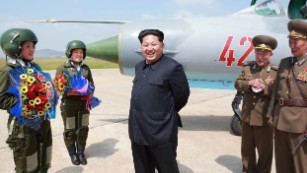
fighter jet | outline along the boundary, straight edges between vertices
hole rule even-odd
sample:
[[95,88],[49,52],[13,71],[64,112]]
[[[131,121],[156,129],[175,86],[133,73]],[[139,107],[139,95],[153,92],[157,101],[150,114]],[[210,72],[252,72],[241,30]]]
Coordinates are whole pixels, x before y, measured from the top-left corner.
[[[157,28],[163,31],[165,35],[165,46],[164,54],[173,58],[179,62],[184,66],[187,76],[190,81],[207,81],[210,83],[220,83],[224,85],[233,87],[233,83],[240,73],[242,67],[245,62],[254,60],[254,48],[252,44],[252,38],[256,35],[269,35],[275,37],[278,41],[278,45],[274,52],[272,62],[278,65],[280,59],[291,55],[288,43],[287,34],[288,36],[287,23],[292,19],[304,18],[304,16],[300,11],[301,7],[306,4],[306,0],[290,0],[287,13],[279,2],[275,0],[267,0],[256,5],[256,0],[251,0],[251,6],[244,9],[231,15],[219,17],[202,17],[150,20],[129,22],[119,21],[79,21],[43,20],[37,20],[34,22],[59,23],[91,23],[114,24],[119,24],[120,27],[118,35],[92,43],[87,45],[87,55],[91,57],[118,63],[122,74],[127,75],[134,75],[134,66],[143,59],[137,37],[140,31],[147,28]],[[243,95],[237,95],[232,104],[234,112],[230,125],[234,134],[240,135],[241,131],[240,103]]]
[[141,54],[140,45],[137,38],[138,33],[145,28],[157,28],[165,32],[165,46],[164,54],[173,58],[179,62],[184,66],[188,79],[215,82],[228,83],[232,83],[236,78],[240,72],[243,64],[248,61],[254,60],[253,46],[251,40],[255,35],[264,34],[274,36],[278,41],[278,47],[274,51],[273,63],[278,64],[280,59],[290,55],[287,37],[287,24],[289,19],[281,4],[275,0],[267,0],[259,4],[255,4],[256,0],[252,0],[251,6],[236,13],[228,16],[216,17],[200,17],[157,20],[149,20],[129,22],[119,21],[81,21],[39,20],[35,22],[60,23],[71,22],[92,23],[119,24],[120,29],[118,35],[92,43],[87,45],[87,56],[118,63],[120,68],[120,72],[125,75],[134,75],[134,66],[143,59]]

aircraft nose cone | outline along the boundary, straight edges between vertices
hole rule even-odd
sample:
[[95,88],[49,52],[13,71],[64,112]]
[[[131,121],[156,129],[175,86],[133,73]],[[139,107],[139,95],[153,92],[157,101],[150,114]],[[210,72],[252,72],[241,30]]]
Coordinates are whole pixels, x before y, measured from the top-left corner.
[[103,60],[115,63],[118,63],[118,36],[115,36],[102,40],[86,45],[87,46],[87,50],[86,52],[87,56]]

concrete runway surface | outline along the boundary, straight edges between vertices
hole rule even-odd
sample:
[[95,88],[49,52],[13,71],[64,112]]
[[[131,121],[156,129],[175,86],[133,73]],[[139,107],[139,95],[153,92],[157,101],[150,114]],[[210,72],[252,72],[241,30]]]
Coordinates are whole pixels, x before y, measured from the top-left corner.
[[[84,166],[76,166],[72,165],[63,140],[63,122],[58,108],[57,110],[57,118],[51,120],[53,140],[52,165],[48,172],[55,173],[134,173],[134,171],[127,125],[130,98],[132,83],[132,77],[121,75],[118,69],[92,70],[96,87],[95,96],[102,100],[102,104],[91,111],[90,120],[90,129],[85,154],[88,160],[88,164]],[[230,121],[233,114],[231,106],[231,102],[235,94],[235,90],[222,90],[191,88],[191,94],[188,103],[180,112],[184,127],[179,129],[178,162],[181,173],[237,173],[241,172],[241,163],[240,148],[241,138],[230,133]],[[0,112],[0,153],[0,173],[9,173],[14,172],[14,165],[12,153],[5,142],[8,135],[6,125],[8,116],[6,112],[2,110]],[[55,71],[49,72],[53,76]],[[276,169],[272,167],[272,173]]]

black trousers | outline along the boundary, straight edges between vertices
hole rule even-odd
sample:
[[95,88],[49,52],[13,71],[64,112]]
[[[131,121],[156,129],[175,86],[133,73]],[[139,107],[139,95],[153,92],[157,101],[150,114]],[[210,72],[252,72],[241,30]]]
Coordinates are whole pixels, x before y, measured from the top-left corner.
[[159,173],[179,173],[179,170],[178,165],[176,159],[177,141],[172,142],[174,143],[169,143],[158,145],[142,145],[132,142],[131,143],[132,152],[133,158],[134,163],[135,173],[155,173],[155,169],[157,169]]

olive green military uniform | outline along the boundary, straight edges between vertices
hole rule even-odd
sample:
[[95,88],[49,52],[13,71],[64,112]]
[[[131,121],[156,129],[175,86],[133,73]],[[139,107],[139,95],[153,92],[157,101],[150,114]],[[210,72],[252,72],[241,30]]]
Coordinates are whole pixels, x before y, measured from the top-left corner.
[[[69,96],[66,91],[62,96],[60,108],[64,124],[64,141],[70,155],[77,153],[84,152],[88,135],[89,127],[88,129],[89,123],[89,117],[90,113],[87,107],[87,101],[84,97],[79,95],[73,96]],[[78,71],[77,68],[72,65],[70,60],[63,65],[57,68],[56,72],[56,76],[57,76],[65,71],[69,72],[69,76],[76,75]],[[90,69],[87,65],[81,63],[80,68],[82,76],[94,85],[94,83]]]
[[[235,83],[235,88],[239,91],[244,93],[243,103],[242,108],[242,145],[241,149],[242,157],[243,168],[243,172],[252,172],[249,170],[255,170],[260,173],[270,172],[271,169],[273,145],[272,136],[272,128],[267,125],[267,120],[266,115],[271,94],[272,90],[272,86],[266,85],[264,91],[257,93],[252,92],[250,87],[248,84],[249,81],[255,78],[260,78],[264,80],[264,81],[271,77],[274,79],[276,75],[277,69],[276,65],[269,64],[263,68],[258,67],[255,62],[248,62],[244,67],[241,75],[237,79]],[[259,158],[256,164],[256,155],[255,148],[259,149],[258,150]]]
[[[272,163],[273,145],[272,128],[267,123],[267,118],[266,116],[273,86],[273,80],[275,79],[278,68],[276,65],[270,64],[269,60],[272,50],[276,48],[278,42],[273,37],[262,35],[258,35],[253,38],[252,42],[255,48],[256,54],[256,60],[259,58],[260,67],[256,61],[250,61],[244,64],[242,72],[236,80],[235,83],[235,87],[238,92],[244,92],[242,110],[242,140],[241,145],[242,163],[243,167],[241,171],[251,173],[270,173]],[[264,81],[264,87],[262,91],[257,91],[253,90],[249,83],[250,81],[255,79]],[[262,62],[269,64],[261,64],[260,58],[266,59]],[[258,152],[258,160],[256,160],[256,148]]]
[[[50,120],[43,120],[40,129],[36,131],[25,125],[21,125],[17,119],[13,115],[9,115],[8,124],[9,138],[6,140],[13,152],[15,164],[15,169],[16,173],[31,173],[37,172],[41,173],[46,172],[50,166],[51,159],[52,143],[52,137],[50,124]],[[12,107],[17,103],[17,98],[7,93],[7,88],[11,85],[10,80],[10,75],[7,73],[11,70],[20,65],[17,63],[15,64],[9,64],[4,66],[0,71],[0,109],[8,110]]]
[[307,128],[307,58],[307,54],[296,62],[296,58],[290,57],[281,60],[279,67],[280,71],[276,80],[276,87],[272,99],[271,108],[268,116],[274,115],[274,125],[276,129],[275,134],[275,138],[276,168],[278,173],[285,173],[294,170],[297,172],[307,172],[307,141],[303,142],[301,146],[298,147],[294,154],[291,153],[304,137],[304,132]]
[[[275,144],[276,172],[281,173],[303,173],[307,172],[307,138],[304,142],[304,134],[307,130],[307,54],[299,58],[293,57],[288,57],[281,60],[279,66],[279,71],[277,75],[270,105],[268,112],[267,117],[273,116],[273,120],[275,129]],[[307,39],[307,25],[304,21],[292,20],[288,24],[289,35],[290,39]]]

